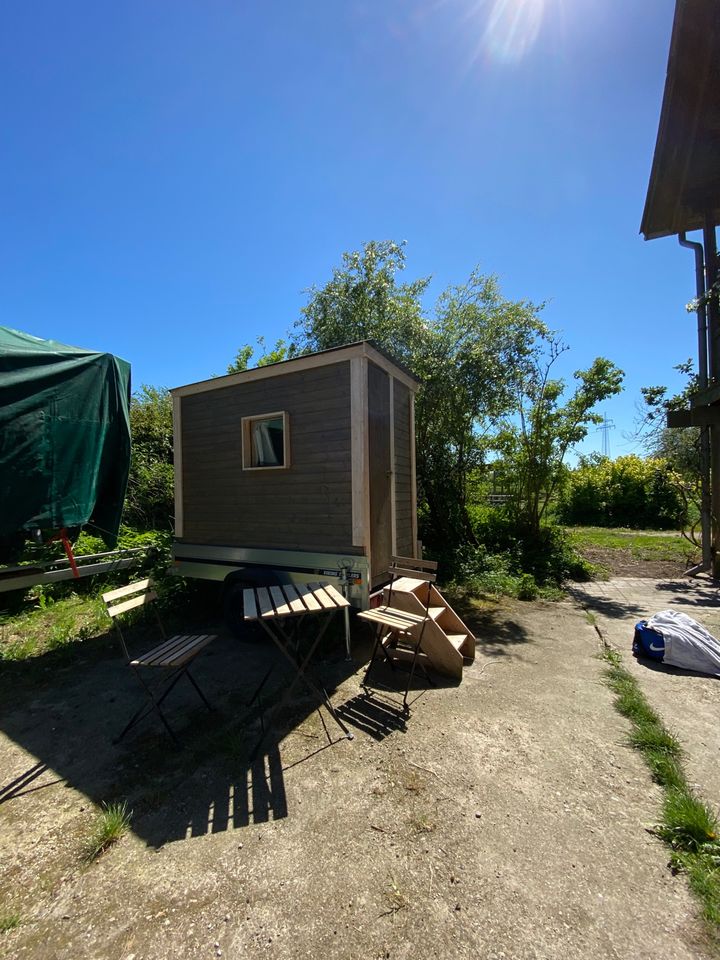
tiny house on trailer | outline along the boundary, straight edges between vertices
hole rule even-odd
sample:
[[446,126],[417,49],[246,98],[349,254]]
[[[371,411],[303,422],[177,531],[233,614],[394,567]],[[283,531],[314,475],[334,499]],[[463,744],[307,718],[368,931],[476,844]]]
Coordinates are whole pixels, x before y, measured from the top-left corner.
[[367,340],[269,365],[173,389],[175,461],[175,518],[174,569],[179,575],[227,582],[226,596],[234,603],[242,585],[278,582],[348,581],[348,596],[355,607],[367,608],[370,592],[385,583],[391,555],[415,557],[417,540],[414,402],[419,383],[411,374]]

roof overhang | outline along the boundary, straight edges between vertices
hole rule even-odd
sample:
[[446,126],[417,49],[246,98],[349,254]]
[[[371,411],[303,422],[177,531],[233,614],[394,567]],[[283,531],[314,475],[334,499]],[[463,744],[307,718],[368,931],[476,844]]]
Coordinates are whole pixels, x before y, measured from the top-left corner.
[[173,396],[182,397],[224,388],[243,383],[251,382],[318,367],[340,363],[359,357],[365,357],[405,384],[413,392],[417,392],[421,384],[406,368],[402,366],[383,350],[370,341],[359,341],[354,343],[340,346],[251,369],[174,388],[170,392]]
[[708,213],[716,225],[720,220],[720,4],[715,0],[677,0],[676,5],[660,121],[641,229],[646,240],[703,228]]

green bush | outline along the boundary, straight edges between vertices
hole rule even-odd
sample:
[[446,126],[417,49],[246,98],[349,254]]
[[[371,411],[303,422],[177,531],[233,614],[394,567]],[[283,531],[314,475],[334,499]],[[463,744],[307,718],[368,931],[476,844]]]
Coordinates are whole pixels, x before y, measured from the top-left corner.
[[569,535],[563,528],[549,525],[534,534],[497,510],[484,510],[474,513],[474,534],[479,543],[475,545],[467,543],[439,558],[443,575],[471,595],[506,595],[528,600],[543,596],[553,597],[562,583],[568,580],[589,580],[595,569],[576,553]]
[[641,458],[634,454],[613,459],[595,457],[582,459],[576,469],[570,472],[560,497],[557,512],[558,519],[565,524],[662,529],[678,529],[686,519],[685,502],[681,492],[680,479],[667,462],[658,458]]

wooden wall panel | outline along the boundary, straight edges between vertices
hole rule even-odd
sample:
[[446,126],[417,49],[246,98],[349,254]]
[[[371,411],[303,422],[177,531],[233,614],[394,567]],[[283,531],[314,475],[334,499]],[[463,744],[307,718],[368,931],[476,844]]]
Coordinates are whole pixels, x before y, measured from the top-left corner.
[[412,507],[411,444],[415,440],[411,437],[410,416],[410,393],[407,387],[396,380],[394,386],[395,474],[395,508],[397,539],[397,555],[410,557],[414,556]]
[[[184,519],[183,541],[219,545],[358,552],[350,548],[352,541],[350,435],[350,363],[345,362],[182,397],[182,480]],[[289,413],[290,467],[280,470],[242,470],[241,447],[241,418],[283,410]]]

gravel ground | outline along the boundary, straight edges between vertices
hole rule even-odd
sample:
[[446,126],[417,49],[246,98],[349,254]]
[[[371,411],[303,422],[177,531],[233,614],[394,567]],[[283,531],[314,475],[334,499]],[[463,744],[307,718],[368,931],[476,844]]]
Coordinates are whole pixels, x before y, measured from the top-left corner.
[[[301,701],[279,720],[258,761],[247,762],[249,735],[238,722],[246,699],[271,652],[222,636],[196,672],[220,710],[211,717],[197,713],[187,749],[176,753],[153,727],[117,748],[110,744],[136,694],[104,638],[84,645],[82,660],[58,663],[49,654],[40,664],[14,666],[0,721],[0,912],[18,911],[24,923],[0,937],[0,955],[21,960],[149,960],[153,958],[461,958],[645,958],[675,960],[712,955],[684,879],[669,873],[665,847],[643,828],[657,818],[659,795],[639,756],[622,743],[627,728],[601,681],[598,634],[576,603],[507,603],[477,611],[478,654],[459,686],[420,690],[406,725],[392,709],[359,697],[360,664],[324,663],[321,671],[357,736],[328,745],[313,702]],[[81,862],[82,845],[100,801],[127,799],[134,812],[131,832],[90,867]],[[189,708],[179,692],[178,725]],[[367,647],[356,644],[358,662]]]

